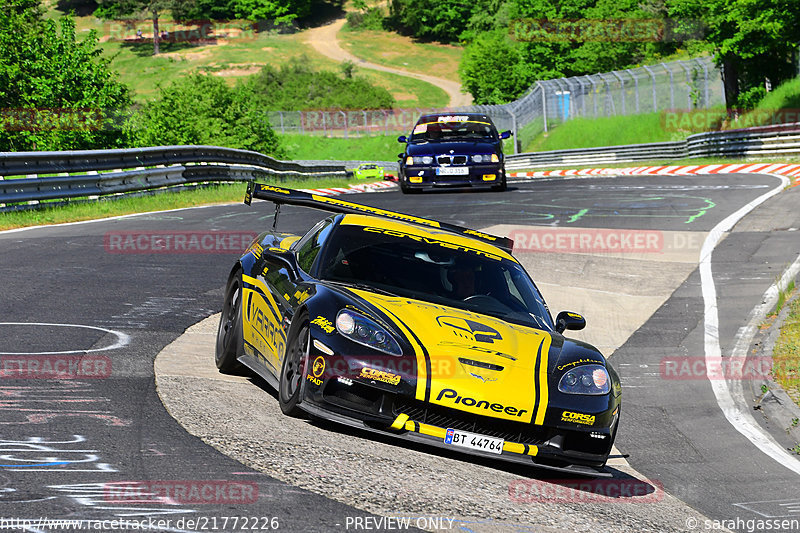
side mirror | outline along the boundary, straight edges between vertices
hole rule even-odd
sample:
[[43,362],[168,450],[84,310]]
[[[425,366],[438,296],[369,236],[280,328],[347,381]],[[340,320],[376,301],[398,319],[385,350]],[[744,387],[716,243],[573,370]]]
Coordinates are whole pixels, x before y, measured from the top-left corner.
[[500,139],[506,139],[510,138],[513,134],[511,130],[508,130],[503,132],[499,134]]
[[272,248],[268,249],[269,255],[265,255],[265,261],[268,263],[272,263],[281,267],[285,267],[292,282],[296,281],[299,277],[297,262],[294,252],[287,250]]
[[557,315],[555,324],[557,333],[562,333],[566,330],[580,330],[586,327],[586,323],[585,318],[579,314],[567,311],[562,311]]
[[402,160],[405,156],[405,154],[403,153],[401,153],[397,155],[398,159]]
[[407,141],[407,137],[405,136],[399,136],[397,140],[401,143],[406,143]]

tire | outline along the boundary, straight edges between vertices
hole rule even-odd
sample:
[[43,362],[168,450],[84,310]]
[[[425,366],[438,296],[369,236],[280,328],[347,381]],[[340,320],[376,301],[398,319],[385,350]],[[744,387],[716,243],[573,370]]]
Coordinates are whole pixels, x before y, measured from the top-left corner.
[[242,301],[242,273],[239,269],[229,279],[225,292],[225,298],[218,328],[215,353],[215,362],[218,369],[223,373],[239,373],[243,368],[237,359],[243,352]]
[[507,190],[507,186],[506,177],[504,176],[500,184],[492,187],[491,191],[502,192]]
[[304,377],[310,346],[310,335],[309,322],[306,316],[301,316],[298,327],[288,343],[281,368],[278,393],[280,408],[285,415],[296,417],[303,417],[303,413],[298,406],[301,402],[302,384]]
[[421,191],[419,189],[415,189],[410,187],[406,185],[404,181],[401,181],[400,184],[401,192],[404,194],[417,194]]

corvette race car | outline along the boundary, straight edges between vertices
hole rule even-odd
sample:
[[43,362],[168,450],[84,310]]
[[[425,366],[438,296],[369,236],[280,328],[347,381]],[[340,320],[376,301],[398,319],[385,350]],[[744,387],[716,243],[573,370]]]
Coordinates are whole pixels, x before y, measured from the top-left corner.
[[255,198],[275,202],[276,210],[284,203],[333,212],[302,236],[269,231],[260,234],[234,265],[228,279],[216,343],[216,365],[222,372],[231,372],[244,365],[265,379],[278,393],[280,407],[286,415],[320,418],[366,430],[473,454],[592,476],[607,475],[602,469],[610,453],[619,421],[621,388],[617,374],[599,351],[590,345],[563,337],[563,331],[583,329],[586,320],[576,313],[560,312],[554,321],[537,287],[511,253],[511,240],[441,222],[280,187],[250,183],[244,202]]

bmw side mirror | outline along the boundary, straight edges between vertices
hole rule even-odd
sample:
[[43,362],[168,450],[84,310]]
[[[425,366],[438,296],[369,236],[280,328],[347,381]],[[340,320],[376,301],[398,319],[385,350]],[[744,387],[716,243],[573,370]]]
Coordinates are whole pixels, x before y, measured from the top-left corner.
[[500,139],[506,139],[510,138],[513,134],[511,130],[508,130],[503,132],[499,134]]
[[401,153],[397,155],[398,159],[403,159],[405,155],[404,153]]
[[407,137],[405,136],[399,136],[397,140],[401,143],[406,143],[407,141]]
[[586,323],[585,318],[579,314],[567,311],[562,311],[557,315],[555,324],[557,333],[562,333],[566,330],[580,330],[586,327]]

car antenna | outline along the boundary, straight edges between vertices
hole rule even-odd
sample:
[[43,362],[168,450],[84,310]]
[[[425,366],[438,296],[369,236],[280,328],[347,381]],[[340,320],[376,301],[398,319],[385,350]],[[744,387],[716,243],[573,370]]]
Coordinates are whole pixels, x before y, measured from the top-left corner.
[[276,230],[280,211],[281,204],[275,201],[274,206],[275,204],[275,209],[273,223],[273,230]]

